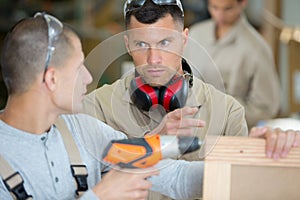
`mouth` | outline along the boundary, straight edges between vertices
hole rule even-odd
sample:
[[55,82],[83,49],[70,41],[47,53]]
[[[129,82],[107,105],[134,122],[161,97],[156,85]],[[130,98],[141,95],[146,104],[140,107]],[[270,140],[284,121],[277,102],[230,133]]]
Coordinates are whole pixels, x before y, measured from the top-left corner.
[[165,70],[163,69],[148,69],[147,72],[150,76],[154,77],[158,77],[162,76],[165,72]]

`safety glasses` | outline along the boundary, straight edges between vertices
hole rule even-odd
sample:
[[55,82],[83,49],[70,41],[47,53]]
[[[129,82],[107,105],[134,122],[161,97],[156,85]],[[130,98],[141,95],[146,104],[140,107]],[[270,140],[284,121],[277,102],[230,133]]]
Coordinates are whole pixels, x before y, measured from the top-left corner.
[[[128,12],[138,9],[144,5],[144,3],[148,0],[127,0],[124,5],[124,11],[123,9],[124,17],[125,18]],[[183,17],[184,15],[183,7],[180,0],[153,0],[151,1],[157,5],[175,5],[179,7],[177,8],[180,8]]]
[[48,44],[46,57],[45,66],[45,72],[47,71],[48,67],[54,51],[55,49],[54,43],[58,40],[59,35],[62,33],[63,29],[63,24],[56,18],[55,17],[45,13],[37,12],[34,16],[34,18],[41,17],[43,17],[47,24],[48,30]]

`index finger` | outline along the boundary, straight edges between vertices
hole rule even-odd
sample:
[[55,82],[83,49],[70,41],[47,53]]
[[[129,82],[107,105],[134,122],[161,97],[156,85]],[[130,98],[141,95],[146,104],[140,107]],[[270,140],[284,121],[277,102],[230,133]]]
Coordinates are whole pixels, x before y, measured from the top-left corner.
[[177,109],[173,111],[170,114],[169,112],[169,116],[170,118],[179,119],[183,118],[185,116],[193,115],[197,113],[199,109],[199,107],[182,107],[184,108]]

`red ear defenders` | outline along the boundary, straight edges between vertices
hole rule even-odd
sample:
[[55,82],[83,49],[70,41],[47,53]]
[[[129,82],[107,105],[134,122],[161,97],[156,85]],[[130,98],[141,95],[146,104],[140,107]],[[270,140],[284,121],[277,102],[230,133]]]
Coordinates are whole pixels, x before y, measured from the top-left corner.
[[143,79],[139,76],[131,81],[130,86],[131,101],[140,109],[147,111],[152,107],[156,108],[155,107],[161,104],[167,112],[172,111],[178,108],[182,108],[185,104],[187,99],[188,93],[188,81],[181,76],[174,76],[165,86],[157,87],[153,87],[145,83]]

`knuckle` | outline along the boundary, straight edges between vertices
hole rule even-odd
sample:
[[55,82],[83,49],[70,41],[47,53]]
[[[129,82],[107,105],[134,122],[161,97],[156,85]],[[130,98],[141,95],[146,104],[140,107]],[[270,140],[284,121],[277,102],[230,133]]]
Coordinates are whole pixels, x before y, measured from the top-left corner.
[[274,141],[277,139],[277,134],[275,133],[272,133],[268,134],[268,136],[269,140]]

